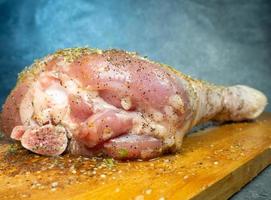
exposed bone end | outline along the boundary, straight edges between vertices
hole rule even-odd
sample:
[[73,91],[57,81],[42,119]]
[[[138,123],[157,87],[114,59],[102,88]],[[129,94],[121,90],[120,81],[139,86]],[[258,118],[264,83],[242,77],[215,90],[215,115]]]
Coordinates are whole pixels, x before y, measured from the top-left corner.
[[121,101],[121,106],[126,110],[127,110],[131,109],[132,105],[132,103],[130,97],[124,97],[126,98],[122,98]]
[[265,108],[267,104],[267,98],[263,93],[258,90],[245,86],[239,85],[241,86],[237,86],[243,91],[244,95],[244,98],[247,102],[245,106],[245,108],[247,111],[246,119],[253,119],[257,117],[262,113]]
[[242,85],[237,85],[225,89],[224,94],[224,99],[223,106],[224,108],[221,113],[218,114],[215,118],[215,120],[222,121],[230,120],[237,121],[248,120],[257,118],[264,110],[267,104],[267,98],[263,93],[258,90]]
[[169,100],[169,104],[174,108],[177,110],[178,110],[183,113],[184,111],[184,104],[182,98],[178,95],[174,95],[170,96]]

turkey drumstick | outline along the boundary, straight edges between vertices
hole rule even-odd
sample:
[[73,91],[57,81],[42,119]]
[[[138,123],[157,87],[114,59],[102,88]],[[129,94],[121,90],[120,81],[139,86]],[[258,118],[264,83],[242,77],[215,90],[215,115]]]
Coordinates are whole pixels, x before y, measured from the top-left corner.
[[166,152],[175,152],[180,149],[184,135],[195,125],[209,120],[224,121],[238,121],[256,118],[261,114],[267,103],[267,98],[259,91],[246,86],[239,85],[230,87],[217,86],[201,81],[195,80],[165,65],[148,60],[136,54],[118,50],[101,50],[85,48],[72,48],[58,51],[36,62],[20,74],[16,86],[8,97],[3,107],[1,118],[1,128],[4,133],[14,139],[21,141],[22,146],[33,152],[44,155],[60,155],[66,150],[74,154],[87,156],[102,155],[110,156],[119,159],[132,159],[136,158],[147,159],[154,158]]

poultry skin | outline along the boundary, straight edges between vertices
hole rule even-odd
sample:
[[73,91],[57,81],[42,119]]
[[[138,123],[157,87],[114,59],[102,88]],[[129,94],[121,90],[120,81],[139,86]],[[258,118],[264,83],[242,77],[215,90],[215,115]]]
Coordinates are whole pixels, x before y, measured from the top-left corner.
[[118,159],[150,159],[161,155],[166,152],[175,152],[180,150],[184,135],[194,126],[209,120],[220,121],[238,121],[254,119],[262,113],[267,103],[267,99],[263,93],[247,86],[239,85],[229,87],[217,86],[203,81],[195,80],[181,73],[166,65],[151,61],[134,53],[118,50],[102,50],[86,48],[70,48],[61,50],[36,61],[19,75],[18,82],[6,100],[1,113],[1,130],[7,135],[16,140],[20,141],[23,147],[38,154],[52,156],[60,155],[65,151],[78,155],[89,156],[105,155]]

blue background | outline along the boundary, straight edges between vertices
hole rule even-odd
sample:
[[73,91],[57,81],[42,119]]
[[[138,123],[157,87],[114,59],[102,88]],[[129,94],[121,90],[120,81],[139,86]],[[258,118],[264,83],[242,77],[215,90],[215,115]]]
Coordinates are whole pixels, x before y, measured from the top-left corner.
[[[258,0],[241,0],[201,1],[197,0],[189,1],[164,1],[160,0],[144,1],[105,1],[63,0],[0,0],[0,103],[1,105],[15,83],[17,74],[26,66],[31,64],[34,59],[42,57],[60,48],[82,46],[87,46],[99,48],[119,48],[138,52],[154,60],[166,63],[194,77],[225,85],[246,84],[261,90],[271,99],[271,8],[270,1]],[[271,199],[271,169],[270,167],[232,199]],[[271,111],[270,104],[267,109]]]

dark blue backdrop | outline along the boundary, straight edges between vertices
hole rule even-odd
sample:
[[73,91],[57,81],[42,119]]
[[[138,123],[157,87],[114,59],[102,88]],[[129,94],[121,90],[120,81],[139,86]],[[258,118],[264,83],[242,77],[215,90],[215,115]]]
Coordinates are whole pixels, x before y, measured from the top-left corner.
[[[211,81],[215,83],[228,85],[235,84],[246,84],[262,90],[271,99],[271,17],[271,5],[268,0],[255,0],[201,1],[197,0],[189,1],[164,1],[160,0],[144,1],[110,1],[58,0],[0,0],[0,104],[2,104],[5,98],[15,83],[17,74],[27,65],[31,64],[34,59],[39,58],[59,48],[81,46],[89,46],[99,48],[120,48],[138,52],[155,60],[171,65],[180,70],[195,77]],[[271,170],[270,168],[241,192],[234,199],[266,199],[271,196],[270,186],[271,182]],[[267,110],[271,111],[270,105]]]

